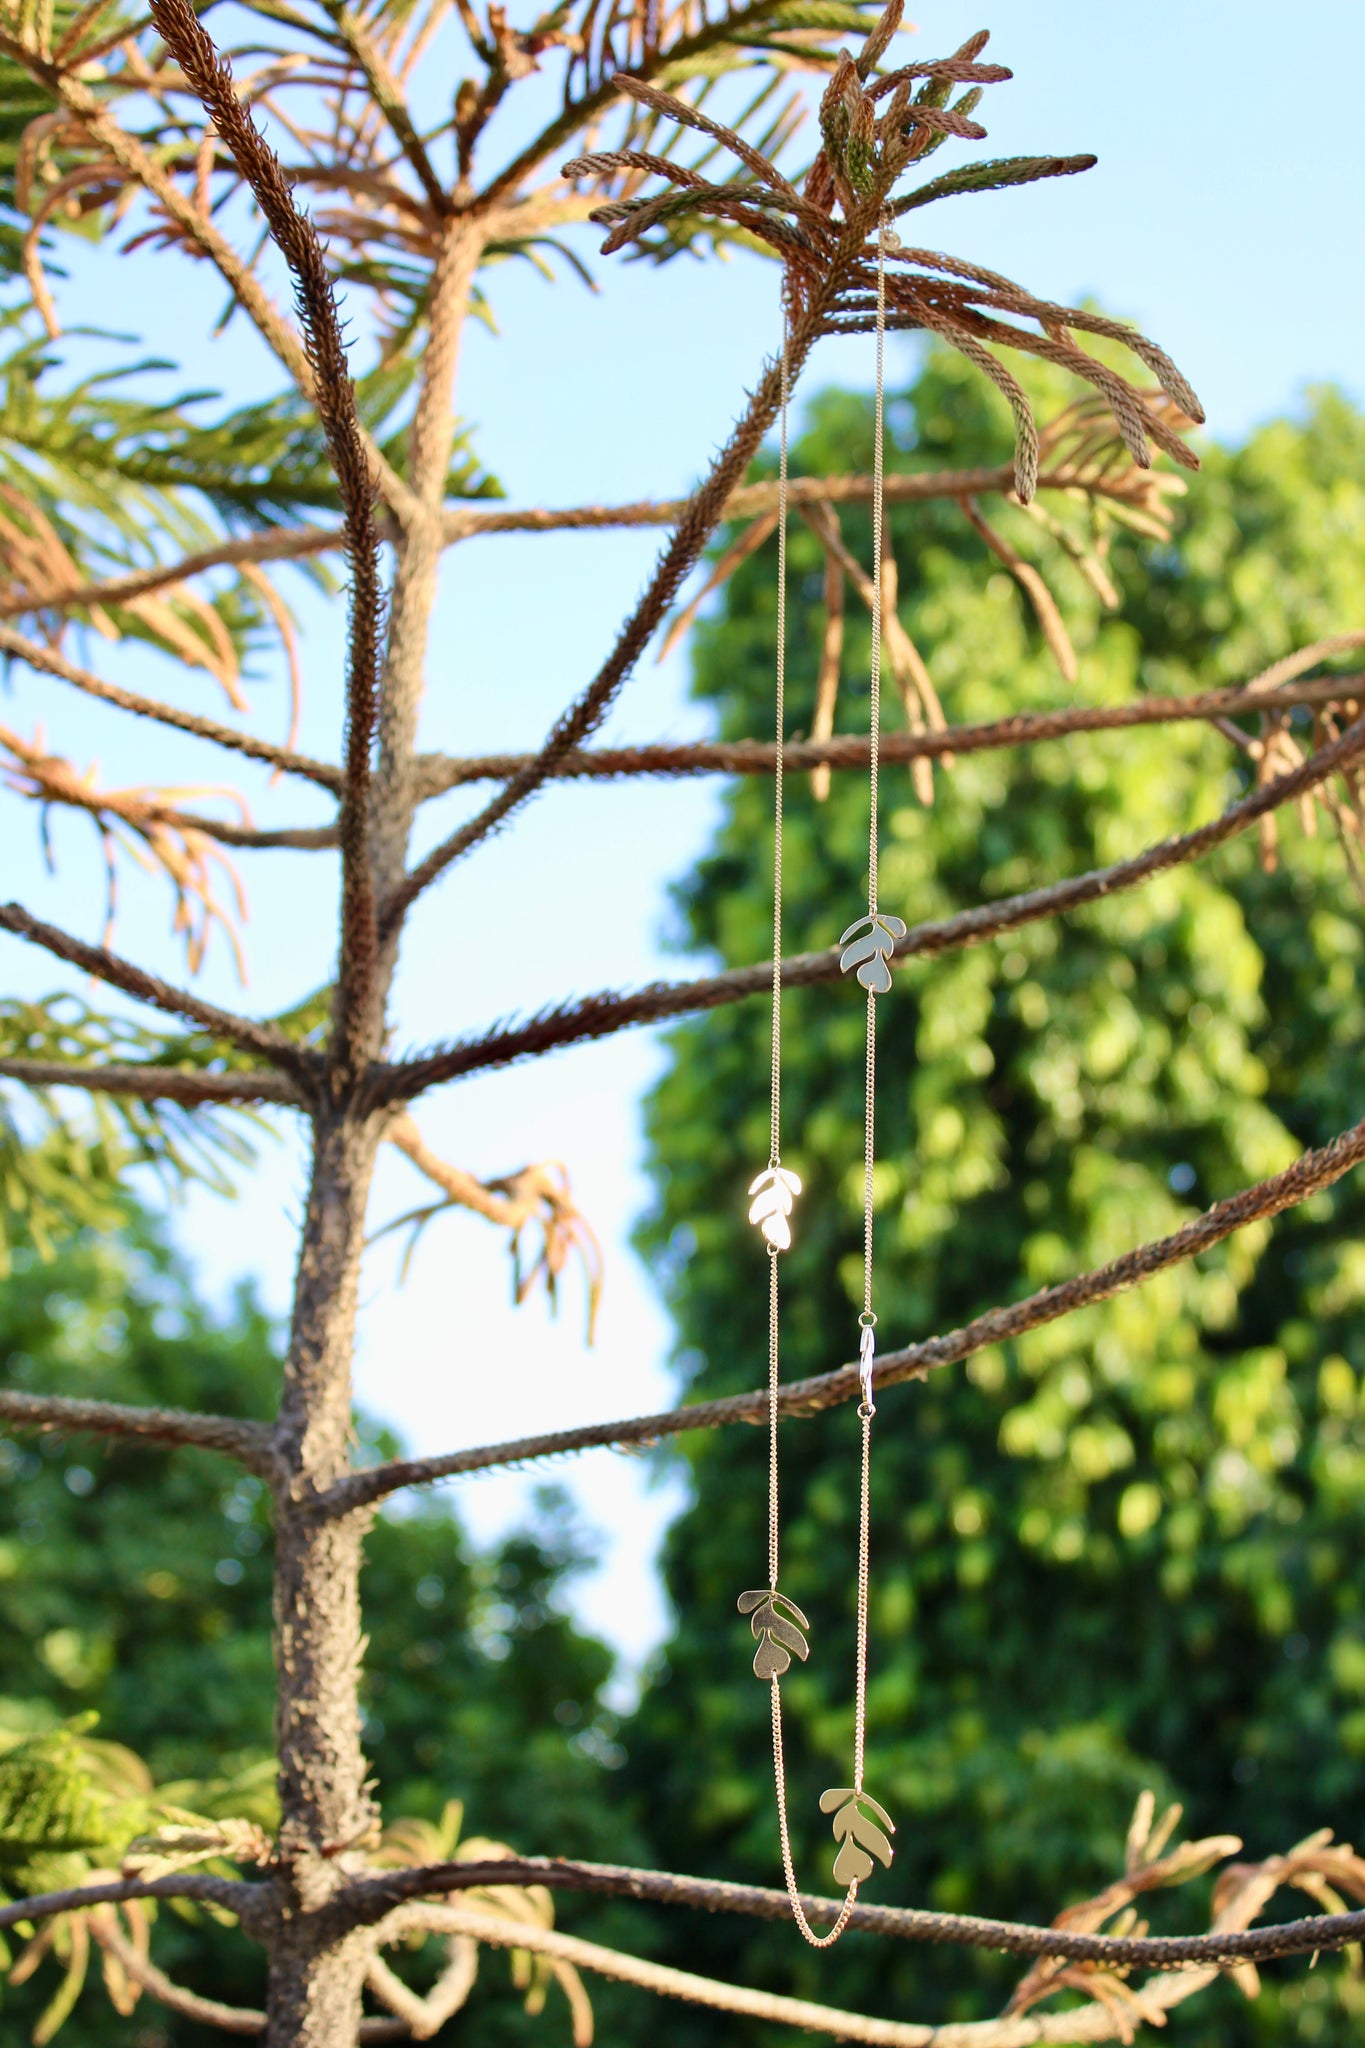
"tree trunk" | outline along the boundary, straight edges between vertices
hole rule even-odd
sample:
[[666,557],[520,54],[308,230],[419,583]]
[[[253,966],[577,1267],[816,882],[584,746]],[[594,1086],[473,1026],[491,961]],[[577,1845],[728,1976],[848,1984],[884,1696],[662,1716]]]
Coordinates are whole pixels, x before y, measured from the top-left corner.
[[323,1111],[315,1126],[311,1182],[299,1259],[294,1315],[279,1418],[284,1475],[276,1487],[274,1627],[280,1800],[279,1877],[285,1914],[270,1954],[267,2048],[352,2048],[359,2020],[365,1954],[352,1942],[337,1946],[322,1909],[344,1878],[350,1852],[372,1834],[377,1819],[366,1781],[358,1692],[362,1647],[359,1580],[367,1515],[324,1518],[315,1497],[347,1469],[351,1424],[351,1373],[359,1270],[367,1198],[378,1141],[376,1122],[358,1122],[347,1112]]

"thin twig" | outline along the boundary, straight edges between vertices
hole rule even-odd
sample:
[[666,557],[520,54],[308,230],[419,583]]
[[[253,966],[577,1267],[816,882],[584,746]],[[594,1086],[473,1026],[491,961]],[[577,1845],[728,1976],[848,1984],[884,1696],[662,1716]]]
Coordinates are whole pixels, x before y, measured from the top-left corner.
[[[913,927],[896,945],[897,958],[928,957],[983,942],[1137,886],[1152,876],[1202,856],[1317,785],[1365,751],[1365,717],[1293,771],[1271,780],[1203,827],[1159,842],[1127,861]],[[684,982],[651,984],[633,992],[587,997],[410,1061],[373,1070],[369,1086],[376,1103],[410,1099],[429,1088],[465,1075],[663,1019],[720,1007],[768,989],[772,968],[766,962]],[[839,947],[790,956],[781,964],[784,986],[810,986],[839,980]]]
[[88,1092],[176,1102],[186,1106],[268,1103],[307,1107],[307,1098],[286,1075],[270,1072],[215,1073],[137,1063],[115,1064],[93,1067],[63,1061],[7,1057],[0,1059],[0,1076],[34,1088],[73,1087]]
[[379,640],[384,603],[369,461],[330,278],[317,231],[296,205],[282,166],[235,92],[228,63],[220,55],[187,0],[150,0],[154,23],[241,170],[293,275],[312,374],[312,393],[342,500],[351,585],[346,701],[345,770],[341,793],[342,902],[337,1003],[339,1053],[344,1070],[352,1071],[360,1058],[359,1024],[370,1008],[378,953],[377,917],[369,850],[371,759],[377,719]]
[[165,725],[266,764],[280,772],[298,776],[335,792],[341,788],[341,769],[267,742],[240,730],[123,689],[66,660],[58,651],[31,640],[0,624],[0,649],[39,671],[66,682],[91,697],[150,720]]
[[214,1037],[257,1054],[303,1081],[309,1078],[316,1068],[316,1056],[271,1025],[257,1022],[223,1010],[161,980],[105,948],[84,942],[35,918],[17,903],[0,905],[0,926],[148,1005],[199,1025]]
[[434,168],[412,120],[399,85],[364,23],[345,4],[327,7],[340,33],[364,72],[374,102],[382,112],[392,132],[438,215],[449,212],[451,201]]
[[[901,762],[1035,744],[1069,735],[1184,722],[1209,722],[1253,710],[1350,700],[1365,693],[1365,675],[1354,673],[1283,686],[1270,699],[1250,686],[1180,696],[1146,697],[1122,704],[1069,707],[1051,712],[1017,713],[997,721],[918,734],[889,732],[881,736],[879,754],[883,761]],[[773,774],[776,748],[771,741],[742,740],[652,744],[571,751],[554,767],[553,779],[614,779],[641,776],[680,778],[712,774]],[[536,757],[526,754],[501,754],[460,758],[429,754],[422,763],[424,795],[429,799],[475,782],[510,779]],[[824,740],[787,740],[783,760],[790,771],[822,768],[867,771],[870,744],[866,737],[842,735]]]
[[[848,1923],[869,1933],[922,1944],[971,1947],[1023,1956],[1057,1956],[1121,1967],[1181,1969],[1236,1959],[1259,1960],[1337,1950],[1360,1941],[1365,1931],[1365,1911],[1326,1915],[1233,1932],[1167,1937],[1102,1935],[925,1909],[876,1906],[859,1901]],[[375,1923],[400,1902],[495,1884],[530,1886],[679,1906],[769,1920],[788,1919],[791,1907],[785,1891],[654,1871],[558,1859],[521,1858],[409,1868],[359,1879],[333,1905],[345,1925]],[[802,1905],[813,1924],[829,1924],[839,1916],[843,1903],[803,1894]]]
[[[876,1386],[885,1388],[959,1362],[988,1346],[1011,1342],[1030,1331],[1116,1295],[1217,1244],[1251,1222],[1271,1218],[1337,1182],[1365,1158],[1364,1120],[1323,1147],[1307,1152],[1291,1168],[1224,1199],[1169,1236],[1149,1242],[1100,1267],[1037,1292],[1019,1302],[990,1309],[954,1331],[878,1356]],[[738,1423],[766,1423],[770,1396],[765,1388],[625,1421],[596,1424],[423,1459],[391,1461],[350,1475],[330,1489],[325,1506],[336,1516],[366,1507],[404,1487],[600,1447],[651,1444],[676,1435]],[[848,1364],[831,1372],[785,1385],[778,1402],[782,1414],[804,1418],[861,1396],[858,1365]]]

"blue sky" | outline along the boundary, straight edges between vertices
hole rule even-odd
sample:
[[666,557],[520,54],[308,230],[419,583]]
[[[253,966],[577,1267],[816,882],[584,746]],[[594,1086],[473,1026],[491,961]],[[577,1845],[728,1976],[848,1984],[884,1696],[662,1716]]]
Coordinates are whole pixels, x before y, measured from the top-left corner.
[[[1356,0],[1322,0],[1290,17],[1266,4],[997,0],[990,55],[1016,72],[983,106],[991,155],[1095,150],[1100,165],[1085,177],[961,201],[920,217],[920,234],[1060,300],[1091,297],[1138,322],[1171,352],[1202,394],[1213,434],[1230,439],[1293,405],[1305,384],[1332,379],[1363,399],[1365,141],[1346,92],[1365,75],[1365,11]],[[596,1349],[584,1350],[581,1290],[571,1278],[557,1322],[539,1301],[513,1312],[504,1244],[486,1224],[463,1215],[436,1225],[400,1288],[391,1247],[377,1248],[365,1269],[358,1398],[424,1452],[668,1404],[670,1328],[627,1242],[648,1194],[640,1164],[639,1103],[663,1056],[653,1034],[638,1034],[465,1084],[422,1111],[430,1141],[484,1176],[544,1157],[562,1158],[608,1253],[607,1288]],[[517,504],[603,502],[686,490],[720,440],[777,334],[775,273],[756,258],[651,271],[595,258],[600,294],[506,265],[488,279],[500,333],[470,329],[458,397],[479,454]],[[417,912],[397,992],[400,1043],[425,1043],[550,999],[680,971],[668,947],[667,885],[706,844],[718,792],[687,785],[549,790],[510,833],[479,850]],[[462,753],[533,745],[594,669],[651,565],[657,534],[478,539],[448,558],[434,631],[424,743]],[[237,396],[273,386],[271,367],[243,321],[205,344],[220,297],[201,267],[146,258],[79,260],[65,306],[68,320],[145,328],[148,344]],[[648,1461],[602,1453],[540,1473],[568,1485],[600,1539],[604,1566],[576,1595],[584,1616],[638,1658],[666,1626],[651,1563],[677,1484],[652,1480]],[[301,1192],[300,1155],[286,1132],[235,1204],[194,1194],[171,1226],[212,1294],[249,1275],[272,1308],[286,1306]],[[325,863],[297,855],[249,856],[251,1005],[272,1011],[326,978],[334,883]],[[216,778],[221,763],[174,739],[137,732],[50,684],[17,672],[3,717],[25,729],[42,719],[53,742],[120,780]],[[92,937],[103,917],[100,872],[80,820],[59,821],[57,878],[44,875],[32,819],[11,802],[0,814],[6,893]],[[641,664],[608,728],[618,737],[686,736],[705,729],[687,698],[686,655]],[[298,592],[309,635],[306,745],[336,753],[337,610]],[[127,879],[118,946],[178,974],[159,884]],[[475,1532],[489,1536],[522,1514],[533,1475],[466,1481],[457,1502]],[[982,24],[977,10],[946,0],[919,8],[915,53],[941,55]],[[863,344],[839,343],[816,358],[805,387],[871,381]],[[395,1157],[381,1171],[374,1222],[421,1199],[422,1183]],[[6,991],[36,993],[57,985],[40,958],[4,939]],[[308,798],[251,783],[258,822],[303,822]],[[202,977],[209,996],[242,1001],[220,947]],[[257,692],[262,726],[283,729],[277,679]],[[448,829],[460,802],[432,807],[431,831]],[[906,344],[895,345],[891,375],[909,367]],[[150,678],[122,658],[108,672]]]

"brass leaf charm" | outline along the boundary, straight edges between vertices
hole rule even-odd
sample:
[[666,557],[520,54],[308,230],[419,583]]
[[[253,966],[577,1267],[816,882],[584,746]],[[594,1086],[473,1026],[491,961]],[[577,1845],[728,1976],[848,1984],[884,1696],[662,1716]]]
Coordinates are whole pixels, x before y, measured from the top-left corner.
[[833,1874],[837,1883],[844,1885],[863,1880],[872,1874],[874,1856],[889,1869],[894,1851],[887,1835],[895,1832],[894,1824],[879,1803],[865,1792],[846,1787],[828,1789],[820,1798],[821,1811],[833,1814],[833,1832],[840,1845],[833,1867]]
[[789,1222],[794,1199],[802,1190],[801,1180],[795,1172],[772,1164],[757,1176],[750,1185],[748,1192],[752,1198],[748,1213],[748,1221],[759,1226],[768,1245],[779,1251],[789,1248],[792,1240]]
[[754,1673],[764,1681],[780,1677],[789,1669],[793,1654],[804,1662],[809,1654],[806,1634],[811,1624],[791,1599],[767,1589],[742,1592],[737,1603],[740,1614],[751,1615],[751,1628],[758,1645],[753,1662]]
[[843,933],[839,944],[845,948],[840,957],[840,969],[845,973],[856,966],[858,982],[873,994],[885,994],[893,987],[889,961],[894,952],[895,942],[906,935],[907,927],[902,919],[887,913],[876,912],[857,921]]

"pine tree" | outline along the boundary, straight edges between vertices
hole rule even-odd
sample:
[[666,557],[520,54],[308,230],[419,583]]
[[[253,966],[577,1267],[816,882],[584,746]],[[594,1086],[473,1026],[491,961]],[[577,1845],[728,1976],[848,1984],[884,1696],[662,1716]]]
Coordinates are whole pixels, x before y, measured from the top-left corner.
[[[385,1827],[365,1750],[361,1576],[374,1510],[405,1487],[601,1442],[634,1443],[762,1416],[767,1396],[419,1459],[356,1460],[350,1370],[375,1158],[393,1143],[434,1190],[413,1224],[463,1206],[511,1232],[525,1282],[553,1284],[577,1254],[596,1283],[591,1234],[561,1173],[539,1161],[484,1182],[433,1150],[420,1121],[430,1092],[482,1071],[646,1022],[741,1002],[765,985],[764,943],[737,972],[546,1006],[425,1054],[404,1052],[393,991],[415,910],[554,778],[714,772],[768,779],[772,748],[589,746],[724,520],[746,521],[716,580],[771,536],[778,492],[748,470],[818,343],[874,324],[934,335],[1008,406],[1014,439],[986,467],[899,479],[893,501],[966,526],[1023,587],[1065,678],[1076,663],[1046,577],[1009,535],[1031,540],[1055,577],[1072,559],[1102,591],[1112,526],[1167,537],[1178,469],[1192,470],[1199,401],[1171,359],[1134,329],[900,238],[916,211],[961,195],[1084,172],[1090,157],[927,158],[983,140],[982,95],[1007,77],[977,34],[945,59],[895,64],[900,0],[764,0],[560,6],[519,27],[499,4],[253,0],[207,27],[189,0],[152,0],[149,21],[108,0],[0,0],[0,253],[14,280],[4,403],[2,649],[70,707],[92,699],[307,790],[323,816],[273,831],[176,787],[109,788],[43,731],[0,730],[5,780],[18,800],[87,817],[107,858],[110,912],[129,855],[166,885],[191,980],[208,946],[237,943],[236,860],[282,850],[328,862],[337,876],[334,977],[273,1018],[218,1006],[99,942],[0,905],[0,929],[139,1008],[133,1024],[60,1001],[5,1015],[0,1079],[30,1093],[5,1150],[6,1202],[46,1236],[108,1216],[114,1177],[139,1156],[173,1174],[231,1167],[247,1113],[298,1119],[308,1163],[289,1336],[270,1415],[88,1400],[71,1391],[0,1390],[7,1425],[212,1454],[270,1501],[277,1825],[269,1841],[242,1815],[191,1815],[123,1845],[121,1877],[0,1909],[0,1923],[38,1917],[64,1946],[64,2000],[94,1942],[116,2008],[145,1992],[178,2017],[260,2034],[269,2048],[316,2048],[434,2030],[463,2006],[479,1948],[510,1947],[535,2002],[553,1975],[587,2038],[578,1968],[758,2019],[886,2040],[863,2016],[791,2007],[759,1987],[692,1981],[554,1927],[550,1887],[774,1914],[782,1894],[456,1845],[453,1815]],[[827,653],[800,771],[864,766],[867,742],[833,740],[844,593],[885,592],[887,652],[909,729],[889,745],[925,804],[950,754],[979,807],[1014,776],[1034,806],[1026,852],[1050,886],[900,942],[909,999],[898,1025],[983,1043],[984,933],[1018,936],[1020,1025],[1031,1033],[1029,959],[1057,913],[1090,901],[1102,933],[1201,886],[1200,856],[1256,827],[1269,858],[1279,808],[1318,795],[1351,840],[1365,736],[1351,677],[1329,669],[1350,614],[1331,616],[1305,649],[1271,592],[1261,615],[1272,668],[1209,697],[1063,705],[1045,724],[956,733],[896,606],[896,565],[851,554],[840,520],[874,490],[865,470],[797,494],[818,546]],[[454,412],[461,333],[499,260],[576,258],[566,232],[588,220],[607,230],[603,248],[654,263],[732,245],[777,257],[785,332],[707,473],[683,504],[498,508]],[[657,564],[613,645],[532,754],[489,762],[420,752],[420,712],[441,559],[470,536],[613,525],[666,528]],[[1165,1195],[1087,1211],[1069,1235],[1125,1252],[1116,1270],[1076,1271],[1065,1232],[1038,1251],[1063,1293],[1000,1309],[944,1353],[959,1359],[1165,1272],[1130,1300],[1140,1319],[1206,1285],[1174,1271],[1197,1246],[1233,1275],[1270,1216],[1326,1193],[1365,1155],[1365,1125],[1290,1164],[1284,1132],[1257,1112],[1259,1068],[1219,1068],[1227,1165],[1251,1179],[1185,1235],[1133,1249],[1139,1228],[1171,1219]],[[207,267],[272,366],[266,400],[230,409],[191,389],[149,404],[132,345],[113,376],[84,376],[61,356],[61,271],[85,234],[155,278],[183,256]],[[1120,728],[1154,784],[1149,823],[1182,823],[1194,794],[1189,720],[1254,761],[1256,788],[1197,832],[1118,860],[1093,793],[1040,740]],[[269,639],[292,667],[297,633],[278,581],[290,561],[346,588],[346,657],[329,691],[333,759],[263,735],[246,716],[241,677]],[[1200,1982],[1158,1974],[1135,1995],[1118,1976],[1059,1964],[1169,1961],[1169,1949],[1037,1929],[989,1934],[1036,1958],[1015,2004],[1083,1989],[1083,2016],[1045,2014],[1042,2036],[1118,2034]],[[266,1963],[265,2007],[217,2008],[141,1946],[148,1899],[188,1901],[226,1914]],[[1223,1921],[1196,1952],[1204,1959],[1342,1944],[1362,1923],[1247,1936],[1280,1864],[1224,1872]],[[1143,1806],[1126,1876],[1088,1910],[1103,1925],[1148,1887],[1222,1854],[1226,1837],[1173,1850]],[[1005,1204],[996,1109],[938,1124],[945,1204],[956,1173]],[[1084,1096],[1041,1052],[1032,1075],[1040,1147],[1066,1150]],[[944,1298],[1013,1274],[1008,1237],[1035,1239],[1026,1171],[994,1259],[945,1276]],[[993,897],[1039,877],[978,862],[975,834],[948,881]],[[489,783],[494,793],[428,839],[424,806],[446,792]],[[834,947],[793,967],[815,1016],[840,972]],[[1365,1865],[1318,1844],[1297,1871],[1359,1889]],[[1080,883],[1056,873],[1084,825],[1107,865]],[[932,825],[912,813],[893,864],[907,893]],[[798,161],[804,73],[822,80],[814,154]],[[967,661],[992,610],[957,604],[955,659]],[[121,652],[130,688],[87,660],[79,627]],[[838,1367],[808,1398],[846,1407],[855,1387]],[[811,1105],[809,1144],[837,1159],[841,1138]],[[70,1119],[71,1090],[112,1107],[99,1126]],[[925,1361],[885,1351],[888,1387]],[[428,1959],[429,1989],[384,1953]],[[938,1935],[971,1944],[982,1932],[937,1918]],[[213,718],[192,693],[212,685],[229,708]],[[747,1113],[736,1069],[727,1078],[737,1128]],[[15,1144],[36,1112],[45,1142]]]

